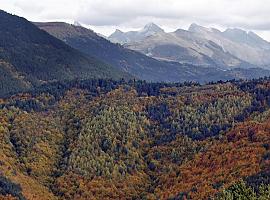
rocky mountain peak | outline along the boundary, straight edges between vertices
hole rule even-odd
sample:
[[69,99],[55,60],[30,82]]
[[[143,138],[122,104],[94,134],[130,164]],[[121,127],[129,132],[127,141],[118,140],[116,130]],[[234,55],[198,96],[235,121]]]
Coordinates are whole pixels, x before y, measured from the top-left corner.
[[164,32],[164,30],[154,23],[151,22],[151,23],[146,24],[142,30],[140,31],[143,32],[154,32],[155,33]]

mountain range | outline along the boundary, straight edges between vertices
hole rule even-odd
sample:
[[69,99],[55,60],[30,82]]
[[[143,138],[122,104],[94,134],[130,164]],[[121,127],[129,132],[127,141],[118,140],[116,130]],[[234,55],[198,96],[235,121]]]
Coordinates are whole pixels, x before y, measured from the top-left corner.
[[270,69],[270,43],[261,38],[253,32],[249,32],[239,29],[228,29],[223,32],[213,28],[206,28],[192,23],[188,30],[179,29],[173,32],[167,33],[156,25],[152,23],[146,25],[143,29],[124,33],[118,30],[107,38],[113,42],[119,43],[130,49],[135,50],[157,59],[162,60],[173,61],[181,63],[187,63],[202,66],[214,66],[221,69],[245,68],[260,67]]
[[[269,70],[254,68],[256,67],[245,62],[241,63],[254,67],[249,69],[238,68],[230,69],[226,71],[215,66],[215,64],[209,59],[210,64],[207,66],[202,66],[194,65],[194,63],[181,63],[174,61],[156,59],[142,53],[127,48],[119,44],[115,44],[100,36],[91,30],[80,26],[59,22],[50,22],[48,23],[34,23],[40,28],[46,31],[55,37],[63,41],[72,47],[88,55],[94,56],[98,59],[102,60],[118,69],[119,69],[128,73],[139,79],[158,82],[162,81],[165,82],[172,82],[195,81],[203,83],[211,81],[226,80],[233,79],[259,77],[270,74]],[[165,32],[153,24],[149,24],[144,28],[145,29],[136,34],[141,34],[140,38],[146,37],[157,32]],[[127,35],[133,35],[131,33]]]
[[[165,43],[170,40],[172,33],[166,33],[155,24],[147,24],[144,29],[138,32],[126,33],[131,36],[126,40],[134,42],[123,45],[114,43],[99,35],[91,30],[81,26],[79,22],[73,25],[62,22],[50,22],[46,23],[30,22],[23,18],[0,11],[0,92],[1,96],[31,89],[43,84],[59,81],[79,80],[96,78],[109,79],[138,79],[153,82],[178,82],[193,81],[203,83],[213,81],[237,79],[245,79],[256,78],[270,75],[270,71],[258,67],[231,55],[229,52],[224,52],[220,46],[213,42],[196,36],[194,28],[192,28],[194,37],[189,35],[188,31],[178,31],[195,41],[195,45],[191,48],[199,57],[190,56],[191,49],[186,52],[179,60],[175,59],[162,58],[164,53],[171,57],[171,54],[180,54],[188,49],[175,45],[161,46],[157,46],[156,51],[160,56],[153,55],[154,51],[152,51],[152,55],[139,49],[134,50],[130,49],[132,44],[138,44],[142,41],[141,45],[143,46],[159,44],[154,41],[150,42],[153,38],[160,38],[160,42]],[[260,40],[251,33],[251,37],[257,40],[259,45],[267,51],[267,42]],[[199,51],[206,52],[210,49],[214,52],[212,57],[205,55]],[[201,41],[205,42],[202,49],[199,45]],[[255,43],[248,42],[252,45],[256,45],[256,41]],[[188,55],[190,63],[185,55]]]

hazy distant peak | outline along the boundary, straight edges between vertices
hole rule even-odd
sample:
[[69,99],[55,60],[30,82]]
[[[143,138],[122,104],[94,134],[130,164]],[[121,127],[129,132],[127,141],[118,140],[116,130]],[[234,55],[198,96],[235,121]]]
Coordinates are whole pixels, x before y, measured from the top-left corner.
[[237,28],[229,28],[225,30],[224,33],[232,34],[237,35],[247,35],[247,32],[244,30]]
[[114,33],[123,33],[121,30],[117,29],[116,29]]
[[253,38],[250,38],[247,31],[237,28],[229,28],[227,29],[223,32],[223,34],[224,36],[235,42],[246,43],[251,43],[251,42],[253,43],[254,42],[250,40]]
[[152,22],[151,22],[147,24],[143,27],[145,28],[158,27],[159,29],[159,26]]
[[222,33],[221,32],[219,29],[215,28],[211,28],[212,32],[218,33]]
[[269,50],[270,48],[270,43],[259,36],[255,33],[251,31],[248,32],[248,37],[252,40],[253,40],[255,44],[260,44],[262,48],[267,49]]
[[154,23],[151,22],[151,23],[146,24],[144,27],[141,31],[142,32],[156,32],[154,33],[164,32],[164,30]]
[[247,31],[237,28],[229,28],[223,32],[223,36],[224,35],[235,41],[239,41],[244,42],[250,44],[254,45],[252,46],[263,45],[267,45],[267,49],[269,49],[269,43],[255,33],[251,31]]
[[211,28],[207,28],[199,25],[195,23],[192,23],[189,28],[188,31],[193,32],[203,32],[208,31],[206,32],[211,32],[214,30]]
[[180,28],[176,30],[175,29],[174,33],[188,33],[188,31]]
[[196,30],[199,29],[203,29],[205,28],[195,23],[193,23],[191,24],[190,25],[188,29],[190,31]]
[[116,29],[115,32],[114,32],[107,38],[113,42],[117,43],[121,43],[121,44],[125,43],[127,39],[125,35],[127,33],[125,33],[118,29]]
[[110,37],[118,37],[124,35],[124,32],[120,31],[122,30],[116,29],[114,33],[112,33]]
[[189,30],[192,29],[196,28],[200,28],[201,26],[195,23],[193,23],[189,26]]
[[265,40],[263,39],[255,33],[253,31],[249,31],[248,34],[249,36],[255,39],[256,39]]
[[73,25],[75,26],[79,26],[82,27],[82,26],[78,21],[74,21]]

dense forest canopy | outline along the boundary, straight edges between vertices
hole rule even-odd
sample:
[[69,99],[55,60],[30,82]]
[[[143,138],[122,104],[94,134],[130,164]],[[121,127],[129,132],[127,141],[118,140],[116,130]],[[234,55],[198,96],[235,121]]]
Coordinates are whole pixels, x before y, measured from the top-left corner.
[[232,81],[212,83],[201,85],[197,83],[148,83],[144,81],[121,81],[98,79],[49,83],[23,93],[10,95],[0,100],[0,199],[144,199],[240,199],[269,199],[270,189],[270,78],[262,78],[249,81]]

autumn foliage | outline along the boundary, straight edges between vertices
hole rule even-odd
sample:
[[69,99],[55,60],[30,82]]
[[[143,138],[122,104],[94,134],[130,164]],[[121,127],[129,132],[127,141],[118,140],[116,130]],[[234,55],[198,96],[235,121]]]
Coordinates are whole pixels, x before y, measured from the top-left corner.
[[[141,81],[133,81],[91,80],[48,84],[28,93],[18,94],[0,101],[0,199],[37,199],[98,199],[193,199],[226,198],[238,194],[234,188],[244,188],[248,192],[252,190],[252,196],[267,195],[267,186],[270,182],[270,80],[266,78],[252,81],[237,81],[214,83],[202,86],[195,83],[176,84],[156,83],[148,83]],[[266,188],[261,195],[259,187]]]

